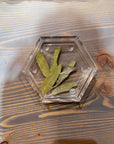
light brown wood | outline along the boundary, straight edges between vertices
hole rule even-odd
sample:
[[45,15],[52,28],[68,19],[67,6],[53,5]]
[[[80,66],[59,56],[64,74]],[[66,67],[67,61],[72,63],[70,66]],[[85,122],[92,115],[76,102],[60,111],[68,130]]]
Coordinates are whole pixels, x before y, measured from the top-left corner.
[[[4,0],[0,2],[0,142],[6,141],[10,144],[87,144],[114,144],[114,71],[113,66],[114,62],[113,58],[114,54],[114,2],[113,0],[75,0],[69,1],[61,0],[61,2],[56,0],[48,1],[23,1],[19,0],[15,1],[11,0]],[[98,71],[94,80],[90,87],[90,91],[88,90],[83,101],[79,104],[74,103],[62,104],[54,104],[46,105],[42,104],[37,93],[34,92],[29,83],[26,82],[21,76],[21,71],[28,57],[33,50],[37,40],[41,36],[54,36],[57,35],[78,35],[95,61],[98,67]],[[103,68],[104,62],[108,63]],[[111,63],[108,64],[109,59]]]

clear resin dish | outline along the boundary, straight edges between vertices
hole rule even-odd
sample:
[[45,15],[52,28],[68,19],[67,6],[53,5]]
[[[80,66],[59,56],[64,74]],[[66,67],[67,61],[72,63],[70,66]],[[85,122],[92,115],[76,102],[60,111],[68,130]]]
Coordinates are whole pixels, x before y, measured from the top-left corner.
[[[29,82],[34,90],[37,91],[39,97],[40,96],[41,97],[41,101],[44,103],[65,102],[80,102],[91,81],[95,75],[97,68],[94,62],[84,46],[77,36],[58,36],[54,37],[41,37],[37,42],[35,49],[31,55],[30,55],[26,65],[23,70],[23,72],[26,78]],[[68,65],[68,64],[73,61],[77,63],[72,67],[76,70],[71,71],[71,73],[67,73],[67,77],[63,76],[64,77],[65,77],[61,83],[57,85],[57,81],[62,73],[63,74]],[[56,51],[58,47],[60,48],[60,52],[57,60],[57,64],[55,68],[53,73],[51,73],[51,67],[55,51]],[[43,66],[42,61],[43,63],[43,60],[40,54],[38,58],[38,54],[39,50],[43,56],[49,67],[49,69],[46,75],[47,76],[44,76],[41,70],[41,68],[39,64],[42,64],[42,65],[44,69],[46,68],[45,63]],[[54,73],[57,73],[57,69],[56,68],[60,65],[61,65],[61,69],[57,76],[55,81],[53,82],[52,82],[55,77]],[[51,89],[49,89],[46,93],[42,90],[50,86],[50,83],[53,83]],[[67,83],[71,83],[75,84],[76,82],[76,85],[70,87],[67,85],[70,85]],[[45,83],[44,85],[42,84]],[[68,89],[67,86],[69,87]]]

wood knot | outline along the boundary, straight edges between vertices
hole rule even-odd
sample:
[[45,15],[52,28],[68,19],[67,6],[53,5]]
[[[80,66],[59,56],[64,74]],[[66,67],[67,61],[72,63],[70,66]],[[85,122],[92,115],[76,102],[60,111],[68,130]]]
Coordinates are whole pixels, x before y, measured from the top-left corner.
[[6,141],[4,141],[0,143],[1,144],[8,144],[8,142]]
[[37,136],[40,136],[42,134],[38,133]]
[[99,91],[104,94],[109,95],[113,93],[113,88],[111,84],[112,83],[106,82],[102,82],[104,83],[101,83],[99,87]]
[[102,51],[101,53],[97,55],[97,64],[100,70],[101,69],[105,66],[106,62],[109,66],[109,67],[114,68],[114,57],[109,54],[106,52]]

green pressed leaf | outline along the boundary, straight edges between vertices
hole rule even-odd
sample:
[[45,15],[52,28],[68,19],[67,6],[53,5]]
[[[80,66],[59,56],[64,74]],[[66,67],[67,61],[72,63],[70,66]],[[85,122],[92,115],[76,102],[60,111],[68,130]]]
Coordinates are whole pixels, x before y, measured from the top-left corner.
[[49,66],[41,51],[39,50],[36,57],[37,61],[37,62],[42,73],[45,77],[47,77],[49,73],[50,69],[49,71]]
[[55,67],[56,68],[51,70],[53,71],[50,71],[50,73],[48,75],[42,83],[41,88],[43,94],[45,94],[50,90],[51,90],[57,79],[61,71],[62,65],[61,63],[60,65]]
[[77,83],[75,82],[68,82],[70,83],[61,84],[61,85],[57,87],[53,90],[52,91],[51,95],[55,95],[60,93],[69,91],[71,88],[77,86]]
[[57,65],[57,61],[60,53],[61,48],[59,47],[57,47],[54,53],[54,54],[51,64],[51,70],[55,68],[54,67],[58,66]]
[[74,67],[76,63],[76,61],[72,60],[66,67],[63,71],[64,72],[61,72],[55,86],[54,87],[58,86],[58,85],[70,75],[70,73],[76,70],[76,68]]
[[[62,84],[60,83],[64,80],[70,75],[70,73],[76,70],[76,68],[74,67],[76,63],[76,61],[72,60],[65,68],[63,71],[64,72],[61,72],[62,66],[62,64],[57,64],[58,59],[61,49],[60,47],[57,47],[54,53],[53,58],[51,62],[51,67],[49,70],[49,66],[41,51],[38,51],[37,56],[36,55],[37,62],[42,73],[46,78],[44,80],[41,85],[41,89],[43,94],[45,95],[47,93],[51,90],[52,90],[52,95],[56,95],[57,94],[68,91],[73,87],[77,85],[77,83],[73,82]],[[55,82],[56,84],[54,87]],[[59,85],[61,86],[58,86]]]

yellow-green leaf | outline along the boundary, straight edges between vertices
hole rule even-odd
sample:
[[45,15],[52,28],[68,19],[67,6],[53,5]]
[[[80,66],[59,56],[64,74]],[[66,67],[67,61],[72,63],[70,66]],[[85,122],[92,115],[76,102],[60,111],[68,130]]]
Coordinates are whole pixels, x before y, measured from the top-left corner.
[[47,77],[50,71],[49,68],[49,66],[45,58],[44,57],[44,56],[40,50],[39,50],[36,57],[37,61],[37,62],[42,73],[45,77]]
[[76,63],[76,61],[72,60],[65,68],[60,74],[55,86],[56,87],[57,86],[69,76],[71,72],[75,71],[77,69],[74,67]]
[[57,61],[60,53],[61,48],[59,47],[57,47],[54,53],[53,58],[51,64],[51,70],[55,68],[54,67],[58,66],[57,65]]
[[57,87],[53,90],[52,91],[51,95],[55,95],[60,93],[69,91],[71,88],[77,86],[77,83],[75,82],[68,82],[70,83],[61,84],[61,85]]
[[50,90],[51,90],[57,79],[61,71],[62,65],[61,63],[60,65],[55,67],[55,69],[52,69],[52,72],[51,70],[49,74],[42,83],[41,88],[43,94],[45,94]]

